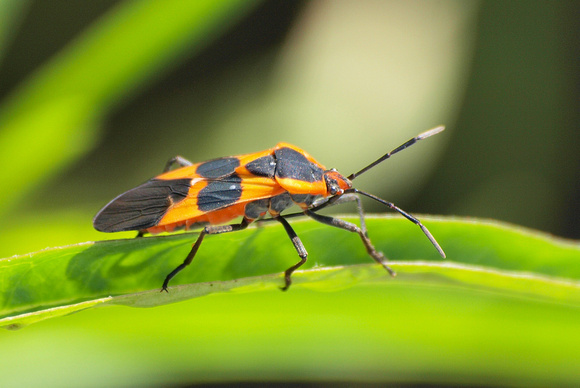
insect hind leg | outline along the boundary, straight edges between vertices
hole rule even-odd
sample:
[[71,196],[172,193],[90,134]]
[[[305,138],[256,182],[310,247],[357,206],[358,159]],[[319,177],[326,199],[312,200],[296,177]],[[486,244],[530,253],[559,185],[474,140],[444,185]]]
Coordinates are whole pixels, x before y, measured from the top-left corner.
[[168,172],[174,164],[176,164],[180,167],[182,167],[191,166],[193,163],[179,155],[176,156],[168,160],[163,170],[163,173]]
[[163,283],[161,291],[165,291],[168,292],[167,288],[170,280],[191,263],[197,252],[206,234],[207,235],[227,233],[246,229],[251,222],[251,220],[244,218],[240,224],[223,225],[213,226],[207,226],[203,228],[198,237],[191,250],[184,261],[177,267],[167,275]]
[[338,218],[318,214],[310,210],[306,210],[304,213],[315,220],[324,224],[342,229],[359,234],[364,245],[368,253],[375,261],[383,266],[391,276],[396,276],[395,271],[390,268],[386,263],[386,259],[384,255],[375,248],[367,235],[366,231],[354,224]]

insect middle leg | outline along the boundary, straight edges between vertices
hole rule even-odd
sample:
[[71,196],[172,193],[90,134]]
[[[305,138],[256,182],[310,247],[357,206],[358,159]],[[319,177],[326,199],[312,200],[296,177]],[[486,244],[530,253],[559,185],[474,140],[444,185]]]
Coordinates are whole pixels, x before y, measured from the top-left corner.
[[[310,208],[309,211],[315,212],[324,208],[331,206],[356,201],[357,212],[359,216],[361,228],[365,235],[367,235],[367,231],[365,219],[361,201],[360,197],[356,194],[352,193],[349,193],[339,196],[330,197],[323,202]],[[304,212],[300,212],[283,215],[285,219],[304,216]],[[268,222],[276,219],[275,218],[260,219],[259,222]]]
[[388,271],[391,276],[395,276],[396,274],[385,262],[386,259],[384,255],[376,250],[369,238],[366,231],[354,224],[338,218],[318,214],[310,210],[305,210],[303,213],[319,222],[335,227],[347,230],[358,234],[366,248],[368,253],[376,262],[380,264]]
[[277,216],[273,218],[280,222],[284,227],[293,244],[301,259],[298,263],[289,268],[285,272],[285,286],[280,289],[285,292],[290,286],[292,282],[291,277],[292,273],[306,262],[308,254],[303,244],[300,239],[290,225],[282,216]]
[[206,234],[207,235],[227,233],[246,229],[251,222],[251,220],[244,218],[240,224],[209,226],[204,227],[198,237],[191,250],[182,264],[177,267],[170,273],[166,277],[163,283],[161,291],[165,291],[168,292],[167,288],[170,280],[182,270],[191,263],[197,252]]

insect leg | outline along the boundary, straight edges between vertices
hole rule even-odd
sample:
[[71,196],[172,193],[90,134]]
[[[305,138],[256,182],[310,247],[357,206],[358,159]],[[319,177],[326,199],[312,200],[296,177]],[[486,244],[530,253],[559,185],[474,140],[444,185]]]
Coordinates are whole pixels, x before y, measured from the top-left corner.
[[303,244],[290,225],[282,216],[277,216],[273,218],[280,222],[284,227],[293,244],[301,259],[298,263],[289,268],[285,272],[285,286],[281,288],[282,291],[286,291],[292,283],[291,277],[292,273],[306,262],[308,254]]
[[368,236],[365,219],[361,200],[359,196],[353,193],[347,193],[342,195],[331,197],[328,201],[324,202],[320,205],[310,209],[310,210],[314,212],[319,210],[324,207],[329,206],[341,204],[354,201],[356,202],[356,206],[360,221],[360,228],[367,238]]
[[180,167],[184,167],[192,165],[193,163],[186,159],[181,156],[178,155],[168,160],[163,171],[164,173],[170,170],[173,164],[176,164],[180,166]]
[[161,291],[167,291],[168,284],[171,279],[192,262],[205,236],[206,235],[219,234],[243,230],[246,229],[251,222],[251,220],[244,218],[240,224],[209,226],[204,227],[198,237],[191,250],[182,264],[177,267],[170,273],[166,277],[163,283]]
[[[315,212],[320,210],[328,206],[336,205],[349,202],[356,201],[357,203],[357,212],[359,216],[361,224],[361,228],[366,234],[367,232],[362,205],[362,203],[359,196],[352,193],[347,193],[342,195],[338,196],[331,197],[326,199],[322,202],[316,205],[309,209],[310,211]],[[304,216],[304,212],[299,212],[297,213],[285,214],[284,217],[285,219],[298,217]],[[274,218],[268,218],[264,219],[260,219],[259,222],[269,222],[274,220]]]
[[[368,236],[367,231],[362,204],[360,197],[354,193],[344,193],[346,194],[333,196],[328,198],[323,202],[310,208],[309,211],[315,212],[320,210],[328,206],[332,206],[354,201],[356,202],[357,212],[359,216],[361,228],[364,234]],[[296,215],[302,215],[302,213],[296,213]],[[290,216],[295,216],[292,213]],[[286,219],[289,216],[285,215]]]
[[310,210],[306,210],[304,213],[308,216],[319,222],[335,227],[347,230],[359,234],[359,235],[369,254],[376,262],[380,264],[388,271],[390,275],[394,276],[397,274],[385,263],[386,257],[380,252],[378,252],[371,242],[365,231],[354,224],[334,217],[320,215]]
[[444,252],[438,243],[426,227],[416,218],[403,210],[392,203],[384,200],[374,195],[352,188],[347,190],[351,193],[357,193],[368,197],[374,200],[387,206],[393,210],[396,211],[412,222],[416,225],[420,227],[423,232],[437,250],[441,257],[446,258],[446,256]]

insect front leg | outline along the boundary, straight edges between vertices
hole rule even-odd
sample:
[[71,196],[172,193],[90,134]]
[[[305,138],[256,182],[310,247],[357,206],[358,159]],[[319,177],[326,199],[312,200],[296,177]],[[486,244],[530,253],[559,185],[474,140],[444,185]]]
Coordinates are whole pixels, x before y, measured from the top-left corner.
[[334,217],[320,215],[310,210],[304,210],[306,215],[321,223],[346,230],[359,234],[363,243],[366,248],[368,253],[376,262],[380,264],[388,271],[391,276],[395,276],[396,274],[385,262],[386,258],[382,253],[377,251],[367,235],[366,231],[354,224]]
[[[315,203],[314,206],[309,209],[310,211],[315,212],[329,206],[355,201],[357,202],[357,212],[359,216],[361,228],[366,236],[368,235],[366,225],[363,208],[362,207],[362,202],[359,196],[353,193],[347,193],[345,194],[324,199],[325,200],[318,204]],[[293,213],[284,215],[284,219],[299,217],[304,216],[304,212],[300,212],[298,213]],[[270,222],[276,218],[268,218],[259,220],[260,223],[265,222]]]
[[277,216],[273,218],[278,221],[283,225],[295,248],[297,252],[301,259],[298,263],[289,268],[285,272],[285,286],[280,289],[285,292],[290,286],[292,282],[291,277],[292,273],[306,262],[308,254],[303,244],[300,239],[290,225],[282,216]]
[[168,160],[163,171],[163,173],[168,172],[171,168],[173,164],[177,164],[181,167],[191,166],[193,163],[179,155],[176,156]]
[[362,202],[360,198],[357,194],[351,193],[348,193],[331,197],[320,205],[313,207],[309,209],[311,212],[315,212],[327,206],[336,205],[355,201],[358,215],[360,220],[360,229],[363,231],[364,235],[368,237],[364,213],[362,206]]
[[212,226],[207,226],[203,228],[198,237],[191,250],[182,264],[177,267],[167,275],[163,283],[161,291],[165,291],[168,292],[167,288],[170,280],[182,270],[191,263],[197,252],[206,234],[207,235],[227,233],[246,229],[251,222],[251,220],[244,218],[240,224]]

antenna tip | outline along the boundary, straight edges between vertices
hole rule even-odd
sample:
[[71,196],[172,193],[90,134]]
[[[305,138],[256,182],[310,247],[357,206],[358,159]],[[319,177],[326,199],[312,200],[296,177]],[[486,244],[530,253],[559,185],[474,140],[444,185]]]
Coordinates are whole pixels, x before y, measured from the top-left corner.
[[425,139],[426,138],[432,136],[441,132],[445,129],[445,126],[441,125],[442,126],[439,126],[429,130],[422,133],[417,136],[417,140]]

